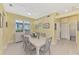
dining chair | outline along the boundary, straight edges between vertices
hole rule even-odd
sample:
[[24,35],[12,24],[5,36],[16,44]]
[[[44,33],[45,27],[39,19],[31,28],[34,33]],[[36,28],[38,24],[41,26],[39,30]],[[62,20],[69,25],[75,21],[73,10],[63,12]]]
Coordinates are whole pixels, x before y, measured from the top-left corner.
[[30,31],[25,31],[24,33],[25,35],[29,35],[30,33]]
[[48,52],[50,56],[51,52],[50,50],[51,46],[52,37],[49,38],[47,38],[46,41],[45,45],[43,45],[40,49],[40,54],[46,54]]
[[41,37],[46,37],[46,33],[41,33]]
[[34,51],[36,54],[35,50],[36,52],[36,48],[29,42],[29,38],[30,40],[31,38],[30,34],[29,36],[25,36],[23,40],[23,46],[24,50],[27,54],[28,51],[30,54],[33,54]]

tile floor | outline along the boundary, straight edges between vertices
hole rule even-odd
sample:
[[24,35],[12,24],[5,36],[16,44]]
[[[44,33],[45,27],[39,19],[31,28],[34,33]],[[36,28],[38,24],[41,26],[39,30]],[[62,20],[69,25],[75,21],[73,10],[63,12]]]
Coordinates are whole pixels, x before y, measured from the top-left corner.
[[[76,45],[74,41],[66,40],[59,40],[56,45],[51,45],[51,55],[72,55],[70,54],[74,55],[75,54],[79,54],[79,52],[77,50]],[[4,54],[7,55],[29,55],[29,51],[26,52],[26,54],[23,48],[23,42],[18,42],[20,43],[16,43],[10,44],[8,45],[7,49],[6,49]]]
[[76,43],[74,41],[66,40],[59,40],[57,44],[53,46],[52,47],[52,54],[57,55],[68,55],[75,54],[79,54],[79,53],[77,49]]
[[20,43],[15,43],[9,44],[7,48],[4,53],[6,55],[25,55],[25,53],[23,47],[23,42],[18,42]]

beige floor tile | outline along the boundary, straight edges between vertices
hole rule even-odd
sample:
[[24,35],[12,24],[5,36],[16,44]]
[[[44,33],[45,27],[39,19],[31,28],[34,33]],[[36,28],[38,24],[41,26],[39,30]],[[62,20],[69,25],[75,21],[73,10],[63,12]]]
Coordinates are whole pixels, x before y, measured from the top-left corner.
[[[56,45],[51,45],[51,54],[54,55],[70,55],[73,54],[71,55],[78,54],[79,54],[78,50],[77,52],[76,43],[74,41],[66,40],[59,40]],[[4,54],[9,55],[26,55],[24,54],[29,55],[29,51],[25,52],[23,46],[23,42],[19,42],[21,43],[15,43],[8,45],[7,49],[6,49]]]

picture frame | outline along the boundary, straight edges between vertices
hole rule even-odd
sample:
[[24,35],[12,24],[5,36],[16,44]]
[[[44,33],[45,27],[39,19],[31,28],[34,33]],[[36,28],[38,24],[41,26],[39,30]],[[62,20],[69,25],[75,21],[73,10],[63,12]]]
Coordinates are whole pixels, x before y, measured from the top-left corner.
[[48,29],[50,28],[50,24],[48,23],[44,23],[43,26],[43,28]]

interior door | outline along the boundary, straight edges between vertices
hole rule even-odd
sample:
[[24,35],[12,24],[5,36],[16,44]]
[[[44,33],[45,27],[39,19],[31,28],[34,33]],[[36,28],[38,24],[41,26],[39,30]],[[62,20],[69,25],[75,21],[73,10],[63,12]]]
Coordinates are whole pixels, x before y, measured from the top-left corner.
[[65,39],[70,40],[69,31],[69,25],[66,23],[61,23],[61,39]]

